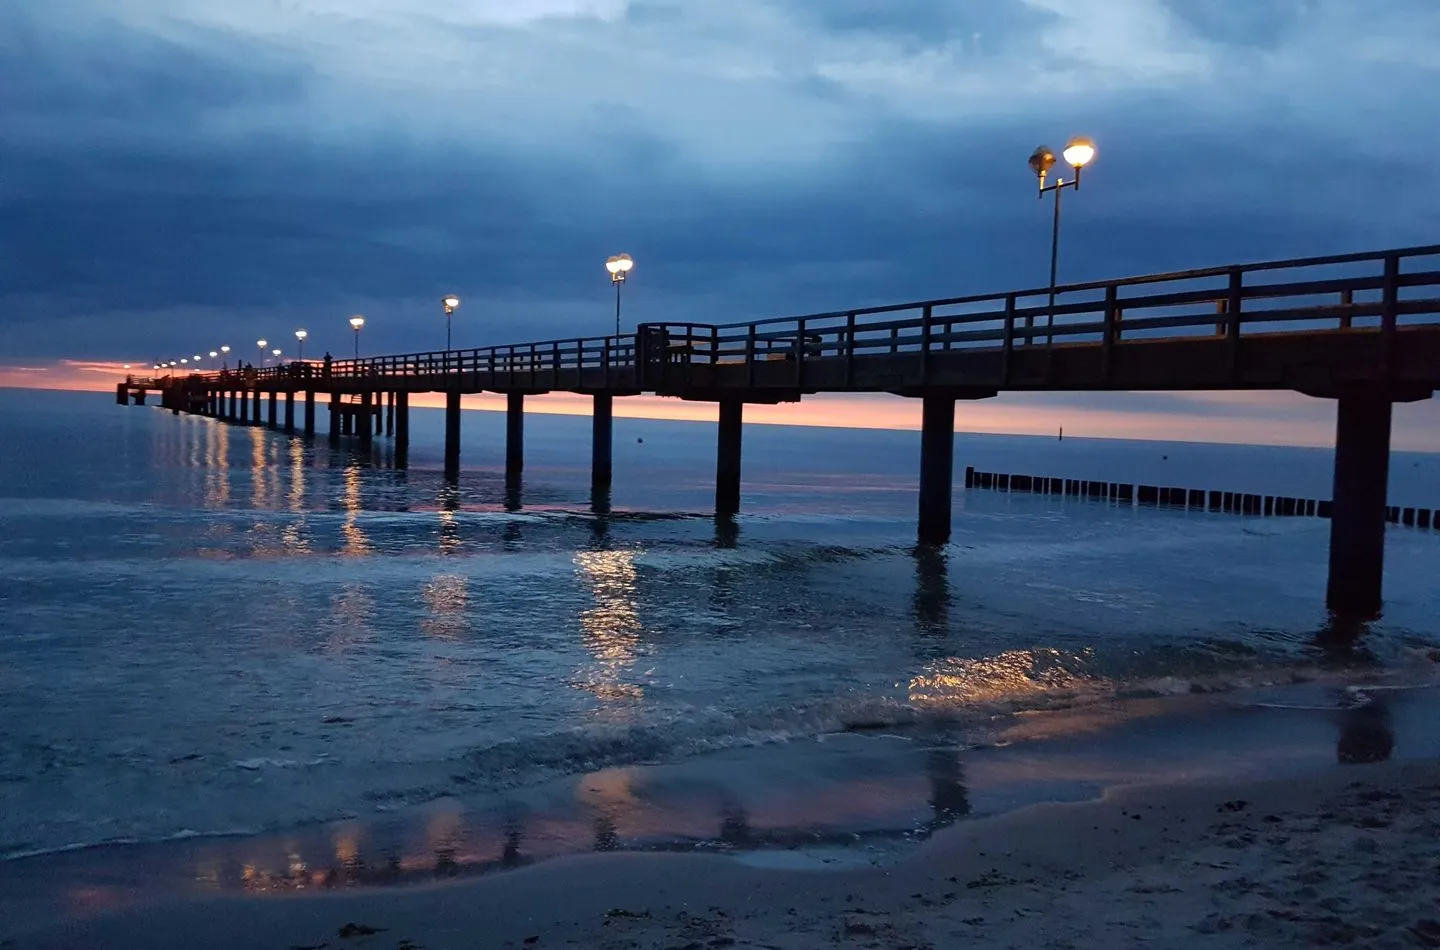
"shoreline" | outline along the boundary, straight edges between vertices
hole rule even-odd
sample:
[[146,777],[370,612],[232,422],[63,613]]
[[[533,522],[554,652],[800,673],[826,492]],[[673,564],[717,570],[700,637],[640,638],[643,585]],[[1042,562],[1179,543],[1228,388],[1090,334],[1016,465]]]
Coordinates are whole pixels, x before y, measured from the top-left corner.
[[878,868],[802,871],[762,867],[718,855],[608,854],[563,858],[500,875],[399,889],[367,889],[264,899],[236,896],[171,901],[81,920],[73,918],[9,937],[14,950],[81,948],[411,947],[416,948],[602,946],[622,948],[703,947],[940,947],[969,942],[1000,946],[1330,946],[1440,946],[1440,926],[1432,919],[1440,882],[1435,875],[1433,841],[1440,828],[1440,760],[1355,766],[1334,765],[1308,773],[1304,781],[1202,782],[1113,788],[1096,802],[1037,804],[946,829],[898,864]]
[[[542,894],[514,897],[550,910],[554,895],[585,887],[572,868],[592,868],[606,879],[638,875],[626,900],[679,872],[771,890],[769,880],[819,887],[819,878],[910,875],[953,841],[1003,834],[986,828],[1026,827],[1034,817],[1112,805],[1140,793],[1149,808],[1166,808],[1212,789],[1262,787],[1309,788],[1302,776],[1319,776],[1322,784],[1389,769],[1436,771],[1433,723],[1440,695],[1432,680],[1400,688],[1373,683],[1371,696],[1321,683],[1292,684],[1223,695],[1174,695],[1016,716],[985,747],[946,747],[935,734],[897,735],[893,729],[722,751],[685,762],[599,769],[481,805],[447,798],[388,815],[248,836],[105,846],[0,862],[0,942],[35,933],[36,946],[153,947],[144,926],[168,930],[174,913],[214,905],[245,919],[276,917],[294,930],[291,902],[354,908],[393,907],[403,924],[432,890],[510,894],[510,878],[535,879]],[[267,946],[237,939],[228,945],[194,932],[176,946]],[[322,941],[294,932],[276,947],[318,946]],[[640,918],[601,923],[605,934],[639,927]],[[1063,842],[1072,829],[1059,820],[1050,843]],[[921,913],[902,900],[885,913]],[[1069,859],[1062,854],[1030,858],[1050,865]],[[443,943],[439,946],[503,946],[501,942]],[[1346,764],[1387,761],[1377,769]]]

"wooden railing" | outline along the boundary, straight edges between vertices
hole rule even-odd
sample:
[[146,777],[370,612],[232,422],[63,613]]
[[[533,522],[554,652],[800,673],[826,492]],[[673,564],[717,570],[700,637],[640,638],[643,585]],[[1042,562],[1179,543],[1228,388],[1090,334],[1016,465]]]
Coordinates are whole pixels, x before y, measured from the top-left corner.
[[1400,328],[1440,322],[1440,244],[1385,251],[1265,262],[1057,286],[1054,306],[1049,303],[1050,287],[948,298],[727,324],[667,323],[640,324],[635,335],[573,338],[493,347],[333,361],[328,367],[315,361],[241,372],[192,374],[203,379],[225,378],[266,383],[325,378],[340,381],[386,378],[427,379],[462,374],[502,375],[507,385],[554,386],[608,384],[622,370],[639,388],[653,388],[657,367],[676,364],[747,364],[752,385],[757,364],[771,360],[794,361],[798,382],[808,361],[844,359],[847,383],[855,360],[875,356],[919,353],[922,364],[930,355],[958,351],[1090,345],[1110,350],[1130,342],[1223,337],[1234,347],[1245,334],[1378,331],[1388,347]]

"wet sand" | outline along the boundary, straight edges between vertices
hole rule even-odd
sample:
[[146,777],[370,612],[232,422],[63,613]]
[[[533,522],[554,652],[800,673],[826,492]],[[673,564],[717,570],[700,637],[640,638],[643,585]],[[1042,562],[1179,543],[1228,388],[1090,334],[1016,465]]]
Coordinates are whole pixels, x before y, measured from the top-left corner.
[[1440,762],[1423,761],[1329,767],[1295,778],[1249,783],[1201,783],[1114,789],[1097,802],[1040,805],[951,827],[895,865],[827,871],[781,869],[720,855],[607,854],[561,859],[511,873],[419,887],[278,897],[189,899],[56,924],[12,938],[5,946],[23,950],[93,948],[383,948],[397,950],[508,947],[704,948],[715,947],[1057,947],[1440,946]]

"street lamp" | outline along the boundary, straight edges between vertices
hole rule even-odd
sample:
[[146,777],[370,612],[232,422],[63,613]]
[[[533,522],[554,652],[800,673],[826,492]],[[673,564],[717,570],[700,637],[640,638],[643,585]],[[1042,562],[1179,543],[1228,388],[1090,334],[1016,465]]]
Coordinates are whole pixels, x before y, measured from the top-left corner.
[[[1053,323],[1056,294],[1058,255],[1058,242],[1061,214],[1061,196],[1063,189],[1070,187],[1079,189],[1082,169],[1093,160],[1096,151],[1094,143],[1090,138],[1077,136],[1070,140],[1062,153],[1064,160],[1074,168],[1075,176],[1071,182],[1058,177],[1053,184],[1046,185],[1047,174],[1056,162],[1055,154],[1046,146],[1039,147],[1030,156],[1029,165],[1038,178],[1039,186],[1038,197],[1042,198],[1048,191],[1055,194],[1053,221],[1047,325],[1047,329],[1053,329]],[[1047,347],[1053,343],[1053,333],[1047,333]],[[1027,338],[1027,344],[1034,340]]]
[[220,350],[223,361],[223,368],[228,369],[228,354],[231,350],[230,345],[221,345]]
[[277,347],[271,351],[275,359],[275,364],[277,367],[281,364],[279,359],[283,351]]
[[303,362],[303,348],[304,342],[308,336],[308,332],[302,328],[295,331],[295,336],[298,342],[298,348],[297,359]]
[[266,362],[265,349],[269,342],[264,338],[257,340],[257,345],[261,359],[261,367],[263,368]]
[[454,311],[460,304],[460,298],[452,293],[442,298],[442,304],[446,318],[447,337],[446,350],[447,354],[451,349],[451,319]]
[[616,305],[615,309],[616,321],[615,335],[620,336],[621,287],[626,280],[629,272],[635,264],[629,254],[622,253],[608,258],[605,265],[616,291]]
[[218,355],[218,351],[214,350],[210,350],[208,354],[211,362],[211,369],[215,369],[214,363]]
[[358,360],[359,339],[360,333],[366,322],[364,317],[358,314],[353,316],[349,319],[349,323],[355,333],[355,359]]

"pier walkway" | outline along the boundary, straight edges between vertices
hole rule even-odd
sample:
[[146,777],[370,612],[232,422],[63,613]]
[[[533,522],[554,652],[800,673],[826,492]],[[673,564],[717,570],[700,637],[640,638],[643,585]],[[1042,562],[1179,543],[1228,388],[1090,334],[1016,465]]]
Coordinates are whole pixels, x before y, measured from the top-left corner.
[[[561,390],[594,398],[593,482],[610,484],[613,399],[643,393],[719,403],[716,510],[722,517],[739,511],[743,405],[788,402],[816,393],[889,393],[922,400],[919,533],[921,543],[944,543],[950,537],[956,402],[993,397],[1003,391],[1097,391],[1291,390],[1338,402],[1328,604],[1343,613],[1375,614],[1380,608],[1392,404],[1430,398],[1440,385],[1440,244],[1375,252],[1255,263],[1059,286],[1051,306],[1048,287],[728,324],[648,323],[625,335],[572,338],[470,349],[291,364],[246,373],[216,372],[129,379],[117,387],[117,402],[144,402],[146,391],[159,390],[165,407],[314,435],[317,393],[328,397],[330,439],[352,434],[366,447],[380,433],[393,437],[397,465],[407,464],[409,394],[446,393],[446,473],[459,474],[461,394],[491,392],[508,395],[506,471],[517,475],[523,466],[523,397]],[[303,397],[303,419],[296,426],[296,395]]]

